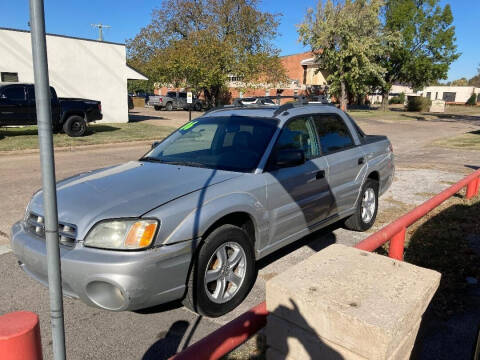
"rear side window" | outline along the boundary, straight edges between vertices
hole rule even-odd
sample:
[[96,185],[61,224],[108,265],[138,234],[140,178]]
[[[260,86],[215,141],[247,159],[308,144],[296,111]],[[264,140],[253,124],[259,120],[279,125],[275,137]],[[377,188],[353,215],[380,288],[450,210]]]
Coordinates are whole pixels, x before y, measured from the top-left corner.
[[25,100],[25,94],[24,87],[22,86],[9,86],[3,90],[3,95],[5,95],[8,100],[16,101],[20,101]]
[[322,153],[326,154],[334,152],[354,146],[354,143],[350,133],[344,121],[338,116],[334,114],[326,114],[322,115],[318,115],[314,116],[314,121],[319,137]]

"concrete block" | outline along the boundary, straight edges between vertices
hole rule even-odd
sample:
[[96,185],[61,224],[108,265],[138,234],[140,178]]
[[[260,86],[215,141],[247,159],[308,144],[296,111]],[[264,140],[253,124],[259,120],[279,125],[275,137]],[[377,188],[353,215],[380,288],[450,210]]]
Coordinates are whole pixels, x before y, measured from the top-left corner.
[[429,112],[436,113],[444,113],[445,111],[445,101],[443,100],[433,100],[429,110]]
[[311,359],[334,360],[340,359],[359,360],[365,360],[367,359],[341,346],[321,338],[317,335],[283,319],[279,318],[274,315],[269,315],[267,320],[266,333],[267,346],[275,349],[279,352],[293,357],[297,360]]
[[[266,338],[268,347],[273,349],[284,358],[291,358],[297,360],[311,359],[334,360],[342,359],[349,360],[366,360],[368,359],[345,348],[340,344],[335,344],[289,322],[274,315],[269,315],[266,328]],[[420,320],[400,343],[398,347],[387,360],[402,360],[409,359],[417,336],[421,321]]]
[[336,244],[330,246],[267,282],[266,289],[267,308],[269,312],[315,334],[325,341],[340,345],[360,356],[370,359],[387,359],[391,357],[411,331],[415,328],[439,285],[440,277],[439,273],[380,255]]

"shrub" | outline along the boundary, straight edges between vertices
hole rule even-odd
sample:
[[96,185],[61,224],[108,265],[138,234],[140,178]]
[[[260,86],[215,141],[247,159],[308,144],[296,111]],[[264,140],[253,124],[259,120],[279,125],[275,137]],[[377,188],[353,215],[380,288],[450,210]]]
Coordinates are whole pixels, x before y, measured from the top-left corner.
[[477,97],[475,93],[472,93],[472,94],[468,100],[467,99],[466,105],[470,105],[475,106],[477,102]]
[[431,105],[431,100],[427,98],[421,96],[418,96],[414,97],[410,97],[407,104],[407,109],[408,111],[417,112],[423,112],[428,111]]
[[404,94],[403,92],[398,95],[393,97],[389,100],[389,104],[404,104],[405,102],[405,92]]

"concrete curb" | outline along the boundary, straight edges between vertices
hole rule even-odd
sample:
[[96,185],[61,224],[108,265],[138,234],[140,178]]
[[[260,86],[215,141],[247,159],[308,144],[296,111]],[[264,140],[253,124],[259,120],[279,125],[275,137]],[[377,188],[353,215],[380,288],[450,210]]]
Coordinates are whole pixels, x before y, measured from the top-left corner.
[[[150,140],[139,140],[123,142],[106,143],[100,144],[82,145],[66,147],[55,147],[54,149],[55,153],[59,152],[78,151],[82,151],[95,149],[108,147],[112,148],[115,147],[119,147],[127,145],[133,145],[131,146],[140,145],[149,145],[155,140],[154,139]],[[40,150],[36,149],[26,149],[22,150],[16,150],[0,151],[0,157],[5,156],[13,156],[23,155],[38,154]]]

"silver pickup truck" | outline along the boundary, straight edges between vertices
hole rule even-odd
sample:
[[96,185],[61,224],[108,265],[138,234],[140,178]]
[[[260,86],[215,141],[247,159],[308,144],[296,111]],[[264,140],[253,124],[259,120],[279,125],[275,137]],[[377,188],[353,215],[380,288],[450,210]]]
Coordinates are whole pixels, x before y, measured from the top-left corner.
[[[61,181],[57,184],[61,263],[64,294],[79,298],[90,305],[116,311],[139,309],[179,299],[196,312],[213,317],[222,315],[236,307],[247,295],[255,281],[257,260],[327,225],[341,221],[347,228],[358,231],[368,230],[375,221],[378,207],[378,198],[391,184],[394,174],[394,157],[389,140],[384,136],[365,135],[347,114],[330,105],[288,104],[282,106],[242,107],[211,111],[181,127],[137,161],[81,174]],[[47,283],[47,271],[42,192],[36,192],[28,205],[24,219],[13,225],[11,232],[12,248],[25,272],[42,283]]]
[[[164,109],[168,111],[171,111],[175,109],[179,109],[188,110],[189,106],[187,102],[187,92],[180,92],[170,91],[165,95],[154,95],[150,96],[146,105],[153,106],[155,110],[159,110]],[[203,104],[201,100],[195,97],[193,97],[191,106],[192,110],[199,111],[203,110]]]

